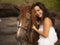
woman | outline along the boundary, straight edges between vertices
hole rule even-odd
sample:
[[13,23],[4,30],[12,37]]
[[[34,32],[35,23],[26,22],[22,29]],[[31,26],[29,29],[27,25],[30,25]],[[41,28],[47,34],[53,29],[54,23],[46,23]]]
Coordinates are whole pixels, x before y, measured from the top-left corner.
[[[37,3],[33,4],[31,8],[32,12],[32,16],[33,24],[32,29],[38,33],[39,35],[38,45],[54,45],[58,39],[57,36],[57,35],[53,26],[53,20],[49,13],[47,9],[44,5],[45,4],[43,4],[39,2],[35,2]],[[37,29],[35,23],[36,25],[36,21],[38,21],[39,23],[38,22],[39,28],[40,29]],[[34,12],[34,13],[33,14],[33,12]],[[35,19],[35,20],[34,21],[34,19]],[[37,19],[38,20],[36,20],[36,19]]]

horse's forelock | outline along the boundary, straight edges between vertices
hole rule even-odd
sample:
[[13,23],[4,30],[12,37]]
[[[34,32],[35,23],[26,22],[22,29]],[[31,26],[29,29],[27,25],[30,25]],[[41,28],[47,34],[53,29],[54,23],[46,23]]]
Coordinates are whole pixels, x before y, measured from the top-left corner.
[[21,18],[26,17],[26,13],[29,13],[30,9],[31,6],[24,6],[26,7],[21,7],[20,12],[22,13],[20,14],[21,16],[20,15]]

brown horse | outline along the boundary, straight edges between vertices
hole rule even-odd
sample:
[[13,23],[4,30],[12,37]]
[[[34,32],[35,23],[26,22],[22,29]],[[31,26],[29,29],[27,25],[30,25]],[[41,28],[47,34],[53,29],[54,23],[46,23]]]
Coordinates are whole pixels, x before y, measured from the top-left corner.
[[17,39],[19,43],[19,45],[38,45],[37,42],[38,38],[38,34],[34,31],[32,29],[32,21],[31,17],[32,19],[30,11],[30,6],[26,6],[21,8],[21,12],[19,16],[18,17],[18,28],[17,35]]

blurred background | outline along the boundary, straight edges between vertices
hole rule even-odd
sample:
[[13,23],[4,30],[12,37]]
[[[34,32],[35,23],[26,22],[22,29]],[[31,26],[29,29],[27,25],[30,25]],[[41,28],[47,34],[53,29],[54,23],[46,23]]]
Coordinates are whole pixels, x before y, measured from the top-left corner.
[[30,7],[33,3],[38,2],[40,2],[44,4],[45,4],[45,5],[49,11],[53,16],[54,20],[55,18],[54,22],[55,20],[55,25],[54,26],[56,30],[58,38],[58,42],[57,40],[56,45],[60,45],[60,0],[0,0],[0,45],[18,45],[18,44],[15,37],[16,36],[17,26],[17,18],[20,13],[20,10],[21,6],[26,6],[30,5]]

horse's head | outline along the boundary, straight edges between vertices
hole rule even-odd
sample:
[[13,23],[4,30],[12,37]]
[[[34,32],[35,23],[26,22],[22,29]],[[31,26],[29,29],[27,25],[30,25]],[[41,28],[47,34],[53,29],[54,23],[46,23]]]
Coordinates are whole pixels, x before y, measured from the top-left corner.
[[31,22],[31,18],[30,11],[30,6],[25,6],[27,7],[23,7],[21,10],[21,14],[19,18],[19,22],[21,26],[19,27],[24,29],[25,29],[25,31]]
[[21,37],[24,38],[25,37],[26,39],[26,33],[29,33],[31,28],[31,16],[29,10],[30,12],[30,6],[25,6],[27,7],[24,7],[21,9],[21,13],[18,17],[18,28],[17,37]]

